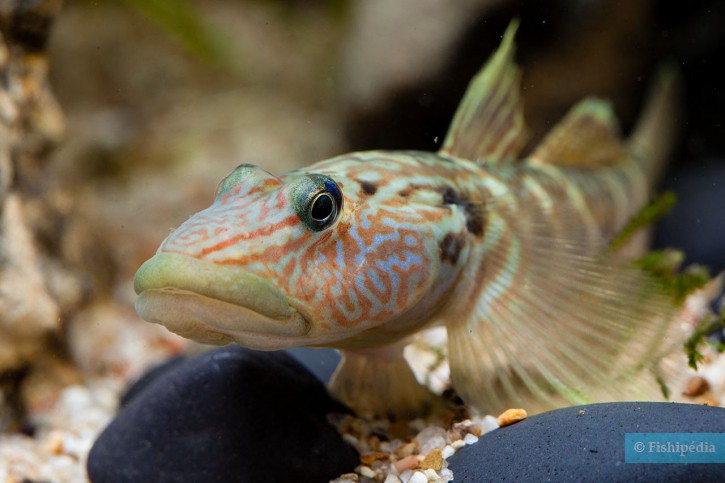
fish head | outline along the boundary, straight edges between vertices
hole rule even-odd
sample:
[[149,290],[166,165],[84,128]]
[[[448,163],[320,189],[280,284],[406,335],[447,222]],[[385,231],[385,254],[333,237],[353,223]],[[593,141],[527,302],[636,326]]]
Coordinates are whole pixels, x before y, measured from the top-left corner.
[[[395,166],[377,165],[376,183],[361,179],[359,163],[336,159],[278,177],[247,163],[236,168],[219,184],[213,205],[191,217],[164,240],[154,257],[144,263],[135,276],[136,308],[143,319],[161,324],[181,335],[204,343],[223,344],[233,341],[254,349],[274,350],[298,346],[341,346],[362,332],[384,327],[390,332],[377,338],[394,338],[414,324],[420,324],[440,302],[442,293],[451,285],[451,272],[457,269],[451,262],[449,241],[447,254],[441,249],[446,233],[444,219],[451,209],[412,202],[397,190],[394,196],[383,192],[394,177]],[[465,248],[462,243],[454,247],[462,259]],[[375,163],[369,164],[363,171],[368,173]]]

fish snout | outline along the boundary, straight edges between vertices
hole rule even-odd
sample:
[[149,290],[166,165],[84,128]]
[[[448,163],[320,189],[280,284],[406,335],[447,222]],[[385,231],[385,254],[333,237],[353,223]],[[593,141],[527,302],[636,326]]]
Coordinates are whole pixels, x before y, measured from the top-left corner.
[[136,310],[144,320],[163,325],[173,332],[202,343],[222,344],[234,341],[251,348],[263,350],[274,350],[298,345],[297,340],[306,335],[310,329],[309,322],[292,307],[283,293],[265,280],[238,267],[227,267],[177,254],[159,253],[143,264],[135,275],[134,288],[139,297],[136,303]]

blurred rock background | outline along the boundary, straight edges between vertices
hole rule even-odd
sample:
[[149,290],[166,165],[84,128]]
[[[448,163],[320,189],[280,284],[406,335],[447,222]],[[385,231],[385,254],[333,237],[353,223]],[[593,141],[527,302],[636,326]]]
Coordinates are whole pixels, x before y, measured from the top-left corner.
[[[673,168],[664,183],[681,189],[682,208],[658,230],[657,245],[675,244],[688,251],[689,261],[710,263],[717,270],[725,269],[725,175],[724,94],[718,72],[725,43],[725,4],[715,0],[694,0],[686,3],[657,0],[544,0],[533,2],[510,0],[132,0],[121,2],[103,0],[0,0],[0,75],[0,432],[48,435],[49,429],[77,424],[64,412],[99,407],[99,417],[72,430],[79,442],[69,459],[82,460],[93,436],[109,418],[120,390],[150,365],[184,349],[185,342],[134,316],[131,280],[136,268],[152,254],[169,230],[211,202],[216,183],[235,166],[246,161],[278,174],[345,151],[377,148],[437,150],[466,85],[497,45],[510,18],[519,16],[518,58],[522,66],[526,118],[534,143],[581,97],[592,94],[611,99],[625,132],[633,125],[656,66],[665,59],[680,67],[683,81],[683,111]],[[0,435],[0,467],[8,447],[32,444]]]

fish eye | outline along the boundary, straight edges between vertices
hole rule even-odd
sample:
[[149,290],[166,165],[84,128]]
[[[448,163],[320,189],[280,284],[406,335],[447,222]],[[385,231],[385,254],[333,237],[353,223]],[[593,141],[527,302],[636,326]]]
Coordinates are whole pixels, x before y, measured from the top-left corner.
[[215,199],[218,199],[223,196],[235,186],[245,179],[256,173],[260,169],[256,166],[251,164],[241,164],[228,174],[217,186],[215,194]]
[[337,184],[329,177],[317,174],[311,174],[302,178],[297,184],[293,193],[293,202],[296,206],[296,210],[301,220],[313,231],[321,231],[331,226],[337,219],[342,209],[343,200],[341,191]]
[[335,200],[327,193],[319,193],[313,200],[310,207],[310,216],[312,220],[318,223],[325,223],[330,217],[334,217],[336,210]]

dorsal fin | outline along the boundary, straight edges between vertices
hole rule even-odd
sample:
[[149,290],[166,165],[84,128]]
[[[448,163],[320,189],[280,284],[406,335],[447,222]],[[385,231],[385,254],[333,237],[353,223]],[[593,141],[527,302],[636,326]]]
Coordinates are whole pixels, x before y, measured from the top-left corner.
[[618,126],[610,105],[608,102],[595,98],[588,98],[581,101],[571,109],[567,115],[554,127],[529,157],[529,162],[580,168],[596,168],[617,165],[627,160],[629,155],[618,134]]
[[441,150],[443,154],[481,162],[494,162],[515,157],[524,144],[525,130],[520,95],[520,71],[514,61],[515,44],[514,39],[518,26],[518,20],[513,20],[509,25],[498,49],[481,70],[472,80],[456,112]]

